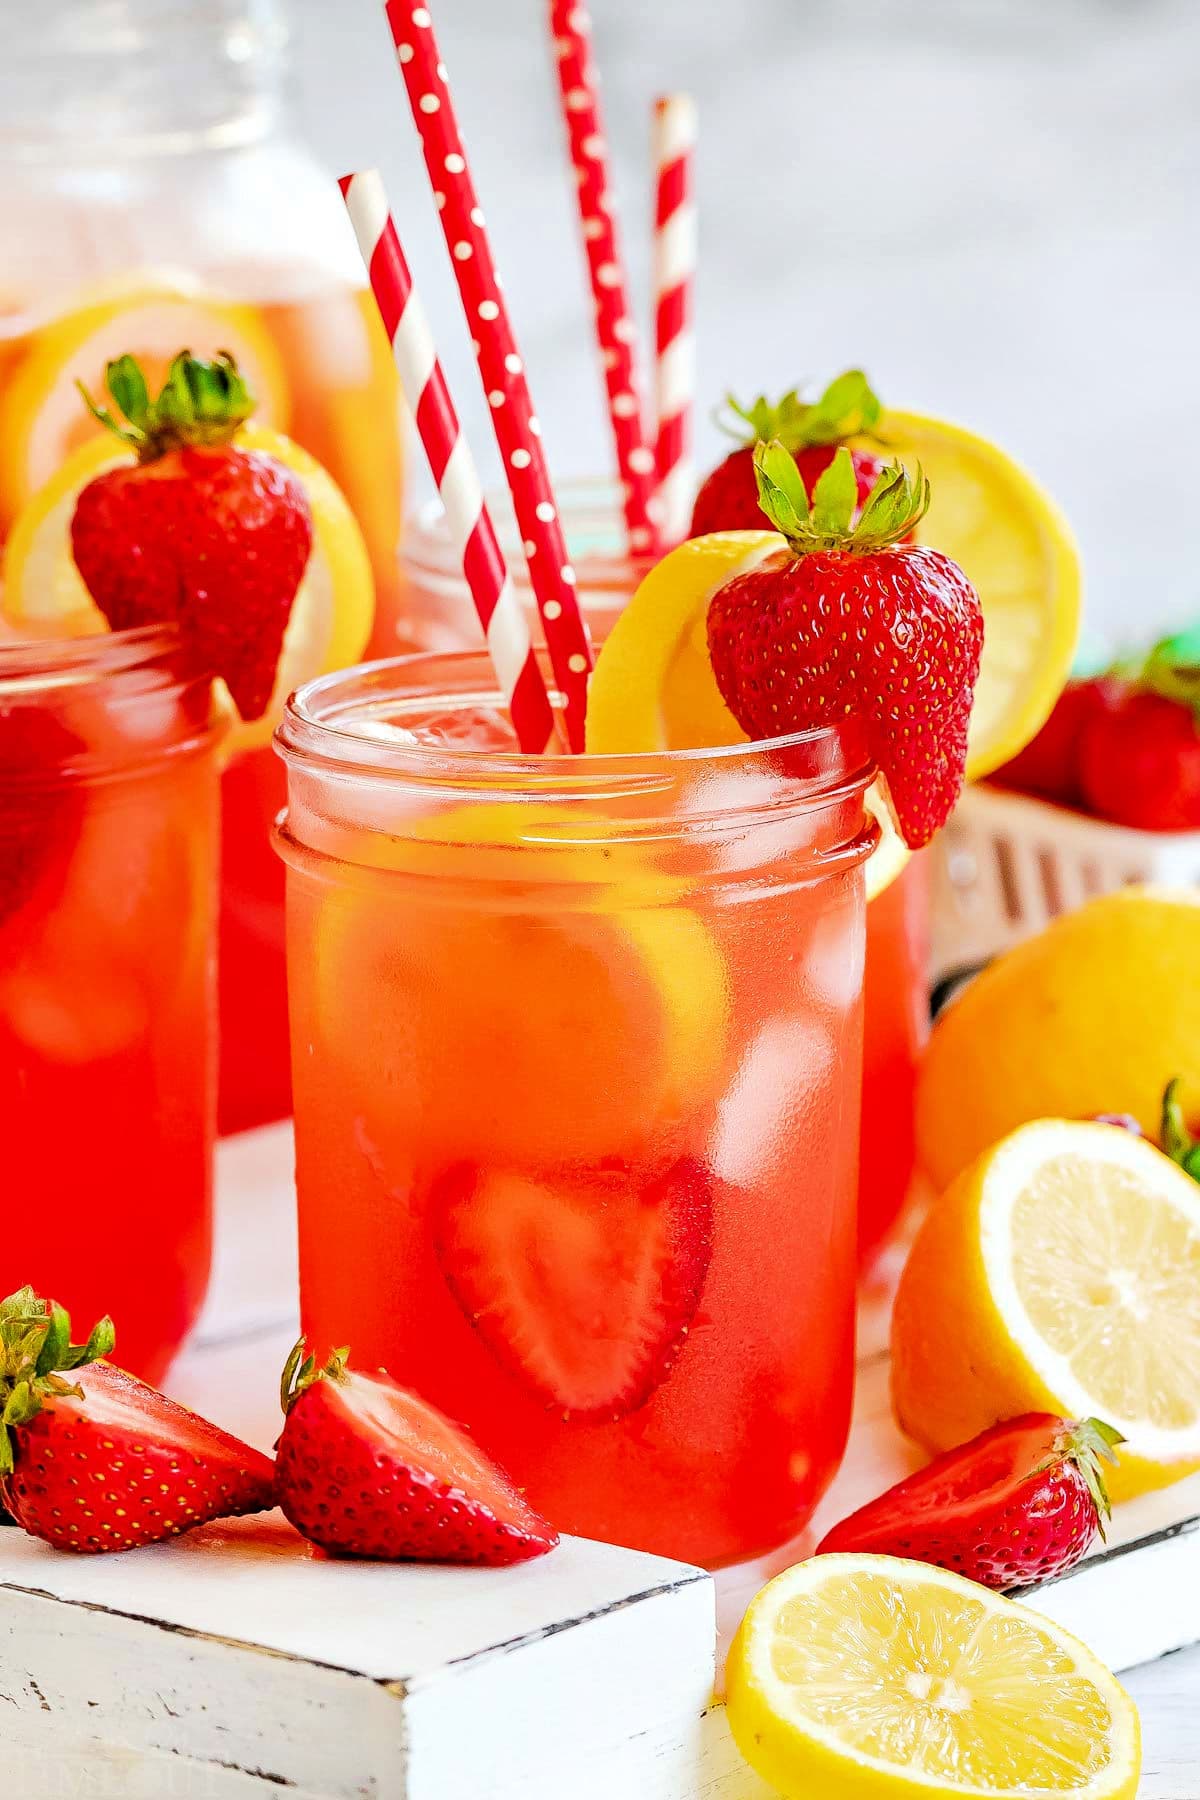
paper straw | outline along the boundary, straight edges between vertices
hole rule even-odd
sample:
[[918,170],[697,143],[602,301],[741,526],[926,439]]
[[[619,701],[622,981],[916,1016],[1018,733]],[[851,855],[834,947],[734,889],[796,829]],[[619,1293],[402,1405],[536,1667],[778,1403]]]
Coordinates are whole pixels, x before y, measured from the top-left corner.
[[409,0],[387,0],[386,10],[474,346],[480,375],[502,457],[557,686],[562,690],[568,740],[573,751],[583,748],[587,682],[592,663],[591,650],[540,438],[540,428],[513,333],[458,126],[428,7]]
[[658,99],[654,116],[654,158],[656,173],[656,201],[654,237],[656,448],[660,528],[667,543],[677,543],[687,535],[693,499],[694,477],[691,456],[692,422],[695,392],[694,288],[696,264],[696,219],[693,195],[696,112],[690,96],[679,94]]
[[637,335],[629,300],[628,281],[620,250],[587,11],[573,0],[550,0],[550,18],[563,110],[576,186],[579,216],[592,289],[597,343],[604,374],[612,433],[623,492],[626,532],[630,552],[644,554],[655,549],[658,531],[653,502],[656,487],[654,455],[647,436],[636,354]]
[[519,745],[525,752],[542,753],[553,735],[554,721],[548,694],[533,650],[527,619],[509,578],[470,450],[460,427],[420,298],[416,292],[377,169],[341,177],[340,184],[384,327],[392,346],[402,385],[443,504],[451,538],[484,631],[493,667],[506,700]]

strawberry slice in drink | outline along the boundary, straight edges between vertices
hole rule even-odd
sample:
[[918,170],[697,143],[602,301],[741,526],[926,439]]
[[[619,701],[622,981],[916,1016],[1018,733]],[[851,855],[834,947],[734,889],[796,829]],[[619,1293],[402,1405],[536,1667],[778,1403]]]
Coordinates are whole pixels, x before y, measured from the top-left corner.
[[665,1379],[684,1345],[702,1293],[713,1246],[713,1179],[698,1161],[684,1157],[662,1174],[643,1180],[628,1169],[562,1171],[544,1176],[458,1164],[439,1177],[431,1197],[435,1247],[448,1284],[467,1318],[495,1357],[524,1389],[569,1421],[617,1420],[641,1407]]

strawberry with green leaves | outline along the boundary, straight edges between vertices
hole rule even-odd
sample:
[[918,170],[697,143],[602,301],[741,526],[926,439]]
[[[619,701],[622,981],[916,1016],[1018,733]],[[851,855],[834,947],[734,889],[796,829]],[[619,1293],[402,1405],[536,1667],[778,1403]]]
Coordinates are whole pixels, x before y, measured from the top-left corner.
[[[715,531],[762,528],[753,456],[759,441],[779,441],[792,456],[810,496],[840,444],[876,429],[882,406],[862,371],[850,370],[833,380],[815,403],[804,403],[794,389],[773,404],[762,395],[745,408],[730,396],[726,404],[738,423],[732,428],[740,443],[706,478],[696,497],[688,535],[695,537]],[[850,450],[860,505],[865,502],[884,465],[880,457],[856,446]]]
[[233,442],[255,404],[231,356],[207,362],[184,351],[173,360],[161,392],[152,400],[137,360],[127,355],[107,364],[107,391],[124,422],[83,394],[95,416],[137,455],[137,461],[101,473],[80,492],[71,526],[72,556],[93,599],[113,630],[175,621],[192,646],[199,667],[223,678],[241,717],[247,721],[263,715],[272,695],[285,632],[312,547],[313,523],[308,499],[297,476],[274,458]]
[[86,1554],[118,1551],[171,1538],[217,1518],[263,1511],[274,1504],[274,1466],[269,1458],[106,1361],[115,1343],[112,1321],[101,1319],[84,1343],[72,1343],[70,1317],[60,1305],[42,1300],[28,1285],[0,1302],[0,1502],[22,1528],[58,1548]]
[[423,1399],[393,1381],[383,1370],[370,1375],[348,1367],[348,1349],[337,1349],[320,1367],[299,1340],[285,1366],[280,1392],[286,1420],[276,1451],[279,1507],[298,1531],[333,1555],[394,1561],[413,1560],[501,1566],[541,1556],[558,1544],[558,1535],[495,1464],[463,1432]]
[[780,442],[756,447],[754,463],[762,512],[787,541],[786,549],[717,589],[708,611],[708,645],[714,676],[724,701],[745,733],[756,740],[834,724],[854,714],[864,722],[870,751],[884,778],[901,832],[911,849],[921,847],[948,818],[964,781],[970,709],[982,651],[983,621],[979,599],[963,571],[939,550],[906,541],[929,505],[928,482],[896,463],[885,466],[861,509],[853,460],[842,446],[809,495],[792,456]]
[[1075,1423],[1050,1414],[1028,1414],[994,1425],[970,1441],[942,1455],[835,1526],[818,1546],[818,1553],[863,1552],[903,1557],[943,1567],[996,1590],[1016,1588],[1059,1575],[1081,1560],[1111,1513],[1102,1469],[1123,1439],[1112,1427],[1092,1418]]

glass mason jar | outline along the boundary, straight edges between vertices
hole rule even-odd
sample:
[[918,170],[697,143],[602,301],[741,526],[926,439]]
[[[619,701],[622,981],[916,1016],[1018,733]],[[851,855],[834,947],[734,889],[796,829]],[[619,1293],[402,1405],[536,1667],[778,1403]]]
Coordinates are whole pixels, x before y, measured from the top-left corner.
[[[903,1208],[915,1171],[915,1089],[919,1055],[929,1029],[928,954],[928,885],[922,861],[915,858],[889,886],[871,896],[867,911],[862,1142],[859,1219],[860,1263],[870,1265]],[[578,595],[595,644],[601,644],[646,571],[648,562],[627,556],[617,488],[609,481],[566,483],[561,492],[562,521],[578,583]],[[478,621],[447,532],[441,504],[435,501],[420,509],[407,526],[401,564],[404,585],[403,636],[409,646],[441,651],[475,648],[479,641]],[[533,619],[536,609],[508,498],[498,495],[490,502],[513,580]]]
[[[383,642],[393,638],[402,475],[398,382],[333,176],[287,134],[284,95],[289,36],[286,0],[56,0],[53,6],[10,9],[0,61],[0,544],[17,513],[79,443],[100,430],[82,404],[75,381],[101,395],[106,359],[132,351],[156,385],[177,350],[235,352],[258,402],[257,420],[289,433],[329,469],[356,513],[372,557]],[[222,1129],[237,1129],[289,1111],[281,869],[270,848],[270,829],[285,789],[277,758],[268,748],[247,753],[228,770],[222,915]]]
[[108,1311],[117,1323],[117,1360],[146,1379],[159,1379],[197,1316],[209,1276],[215,1080],[215,914],[218,824],[216,751],[221,729],[212,712],[211,683],[189,671],[174,632],[156,629],[68,641],[0,644],[0,1089],[9,1229],[0,1252],[0,1293],[28,1282],[69,1307],[83,1328]]
[[844,1451],[852,1389],[865,858],[876,839],[862,802],[870,769],[849,729],[710,751],[624,757],[530,758],[517,754],[485,656],[408,657],[326,677],[298,691],[277,737],[288,768],[288,805],[278,840],[288,867],[289,947],[303,1326],[318,1350],[346,1341],[363,1365],[383,1366],[471,1428],[560,1529],[718,1566],[785,1542],[809,1518]]

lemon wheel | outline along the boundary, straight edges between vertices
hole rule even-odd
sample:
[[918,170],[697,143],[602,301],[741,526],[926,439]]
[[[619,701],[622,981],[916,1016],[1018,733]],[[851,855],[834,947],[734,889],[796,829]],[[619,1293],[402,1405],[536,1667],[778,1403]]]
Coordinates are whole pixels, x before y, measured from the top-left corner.
[[734,1738],[748,1761],[784,1800],[1009,1800],[1069,1794],[1072,1800],[1134,1800],[1140,1771],[1140,1732],[1136,1708],[1112,1675],[1087,1648],[1047,1618],[959,1576],[923,1564],[880,1556],[832,1555],[812,1558],[776,1578],[753,1601],[731,1650],[727,1676],[727,1715]]

